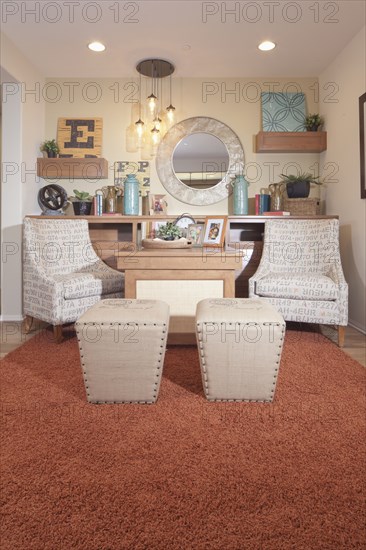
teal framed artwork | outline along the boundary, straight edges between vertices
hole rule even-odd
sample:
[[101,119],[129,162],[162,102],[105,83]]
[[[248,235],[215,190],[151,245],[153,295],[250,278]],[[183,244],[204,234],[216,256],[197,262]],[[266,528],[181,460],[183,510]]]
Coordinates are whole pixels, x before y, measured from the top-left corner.
[[268,132],[302,132],[306,131],[305,124],[306,109],[305,102],[305,95],[302,93],[282,93],[264,92],[261,94],[262,106],[262,130]]

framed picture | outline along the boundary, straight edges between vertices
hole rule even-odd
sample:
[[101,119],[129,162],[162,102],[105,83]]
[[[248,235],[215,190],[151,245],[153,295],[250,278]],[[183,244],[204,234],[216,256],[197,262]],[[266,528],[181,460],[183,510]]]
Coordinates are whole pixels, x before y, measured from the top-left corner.
[[221,217],[207,217],[205,223],[204,229],[203,246],[223,247],[224,242],[227,219],[226,215]]
[[167,206],[166,195],[154,194],[150,194],[149,197],[149,211],[150,215],[166,215],[167,213]]
[[366,93],[359,97],[359,121],[360,143],[360,168],[361,190],[361,198],[364,199],[366,198]]
[[200,223],[197,223],[193,224],[189,224],[187,230],[187,239],[193,242],[193,246],[198,246],[196,247],[202,246],[202,240],[204,231],[204,224]]

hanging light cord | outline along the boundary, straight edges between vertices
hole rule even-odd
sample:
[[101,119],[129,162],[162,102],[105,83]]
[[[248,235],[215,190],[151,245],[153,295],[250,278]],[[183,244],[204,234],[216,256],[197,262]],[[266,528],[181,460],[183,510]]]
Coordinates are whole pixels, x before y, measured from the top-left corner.
[[140,72],[139,75],[139,120],[141,120],[141,101],[142,93],[141,89],[142,81],[142,76]]

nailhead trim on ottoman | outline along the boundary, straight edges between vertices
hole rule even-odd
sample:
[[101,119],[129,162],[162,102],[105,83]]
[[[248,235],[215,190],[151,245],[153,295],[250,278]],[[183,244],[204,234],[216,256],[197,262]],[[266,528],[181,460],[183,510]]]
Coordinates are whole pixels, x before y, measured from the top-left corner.
[[81,316],[75,324],[85,387],[88,401],[92,403],[154,403],[157,399],[161,382],[169,322],[169,305],[162,301],[150,300],[107,299],[97,303]]
[[285,322],[281,314],[271,305],[259,299],[239,299],[223,298],[221,299],[204,299],[197,304],[196,317],[196,333],[203,387],[207,399],[211,401],[228,401],[273,402],[285,333]]

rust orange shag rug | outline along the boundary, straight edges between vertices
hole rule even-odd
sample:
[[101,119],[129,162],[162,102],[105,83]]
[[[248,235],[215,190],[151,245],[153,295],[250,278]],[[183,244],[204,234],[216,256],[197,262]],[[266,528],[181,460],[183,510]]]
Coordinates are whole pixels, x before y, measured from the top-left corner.
[[159,399],[155,405],[94,405],[86,403],[76,339],[71,336],[60,345],[53,344],[47,331],[36,336],[2,361],[2,521],[1,550],[86,550],[199,549],[216,550],[365,549],[365,369],[320,334],[291,331],[287,332],[274,403],[209,403],[204,399],[196,348],[172,347],[167,350]]

